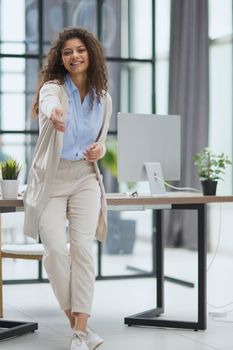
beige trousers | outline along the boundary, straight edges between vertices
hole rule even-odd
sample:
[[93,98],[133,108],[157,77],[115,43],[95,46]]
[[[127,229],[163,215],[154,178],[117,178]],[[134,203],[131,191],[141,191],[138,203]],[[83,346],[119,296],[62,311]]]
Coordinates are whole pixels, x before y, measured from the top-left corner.
[[[72,313],[84,313],[91,314],[95,277],[95,264],[92,250],[100,209],[100,189],[93,164],[84,160],[76,161],[60,160],[58,171],[51,188],[49,201],[41,216],[39,228],[41,240],[45,249],[45,253],[43,259],[46,271],[56,297],[62,310],[72,309]],[[66,227],[66,222],[67,218],[69,223],[69,233],[70,249],[67,248]]]

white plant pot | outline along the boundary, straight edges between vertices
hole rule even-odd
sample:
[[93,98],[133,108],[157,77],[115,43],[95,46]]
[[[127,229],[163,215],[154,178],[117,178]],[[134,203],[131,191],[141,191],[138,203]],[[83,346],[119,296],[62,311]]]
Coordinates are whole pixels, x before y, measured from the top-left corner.
[[2,198],[5,199],[17,199],[18,195],[19,185],[19,180],[1,180],[1,184]]

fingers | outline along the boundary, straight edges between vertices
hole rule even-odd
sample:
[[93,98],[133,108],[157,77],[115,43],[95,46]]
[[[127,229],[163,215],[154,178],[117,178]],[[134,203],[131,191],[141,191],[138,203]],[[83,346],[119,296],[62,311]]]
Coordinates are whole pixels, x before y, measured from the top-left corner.
[[99,144],[97,143],[95,143],[91,145],[85,150],[84,155],[86,160],[92,162],[97,161],[101,156],[101,148]]
[[58,121],[62,119],[63,112],[62,111],[60,108],[54,108],[51,113],[51,117],[52,121],[58,120],[56,121]]
[[50,118],[53,124],[53,127],[57,130],[62,131],[60,132],[65,132],[66,129],[65,124],[62,120],[63,113],[61,109],[59,108],[54,108],[52,111],[51,116]]

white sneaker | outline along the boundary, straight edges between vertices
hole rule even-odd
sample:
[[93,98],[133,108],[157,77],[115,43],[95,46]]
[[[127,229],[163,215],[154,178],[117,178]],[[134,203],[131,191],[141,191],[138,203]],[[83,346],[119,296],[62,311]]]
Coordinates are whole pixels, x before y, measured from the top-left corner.
[[87,330],[86,343],[88,347],[89,350],[94,350],[102,344],[103,344],[104,340],[97,334],[91,329],[88,326]]
[[80,331],[75,331],[72,337],[71,345],[70,350],[89,350],[89,349],[86,342],[87,335],[84,333]]

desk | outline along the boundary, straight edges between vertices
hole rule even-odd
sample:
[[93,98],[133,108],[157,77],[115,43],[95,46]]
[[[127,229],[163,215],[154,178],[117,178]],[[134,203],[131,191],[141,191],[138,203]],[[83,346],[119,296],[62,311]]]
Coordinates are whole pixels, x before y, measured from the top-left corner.
[[[113,210],[136,210],[155,209],[157,214],[156,227],[156,266],[157,288],[157,303],[156,308],[124,318],[124,323],[130,326],[134,325],[151,326],[182,328],[198,330],[202,330],[206,329],[206,256],[207,252],[206,231],[205,219],[206,215],[206,204],[215,203],[233,202],[233,196],[203,196],[199,194],[177,192],[173,192],[167,196],[160,197],[142,196],[138,197],[116,196],[107,195],[107,201],[108,209]],[[163,209],[197,210],[198,230],[197,234],[198,242],[198,318],[197,322],[193,322],[170,320],[163,320],[158,317],[164,313],[164,245],[161,230],[162,226],[161,213]],[[3,333],[0,333],[0,340],[13,335],[18,335],[29,331],[33,331],[38,328],[37,323],[31,323],[8,321],[0,320],[0,327],[11,328]],[[12,212],[23,207],[23,201],[19,199],[17,200],[0,200],[0,213],[7,212]],[[0,274],[1,272],[1,255],[0,257]]]
[[[30,332],[33,332],[38,329],[38,323],[32,322],[9,321],[9,320],[0,319],[0,340],[1,340]],[[14,212],[15,212],[18,208],[22,210],[23,206],[23,201],[19,199],[17,200],[4,200],[0,199],[0,249],[1,247],[1,213]],[[0,251],[0,279],[2,282],[2,265],[1,248]],[[0,305],[0,314],[2,315],[3,310],[2,309],[2,305]],[[2,300],[2,295],[0,295],[0,300]],[[1,287],[0,293],[2,292],[2,288]]]
[[[107,198],[108,208],[113,209],[119,209],[124,208],[125,210],[134,208],[139,210],[148,209],[156,209],[157,216],[156,217],[156,266],[157,288],[157,304],[155,308],[127,317],[126,316],[123,322],[129,326],[136,325],[181,328],[200,330],[206,330],[206,257],[207,253],[206,226],[205,222],[206,218],[206,204],[213,203],[233,202],[233,196],[203,196],[203,195],[184,192],[171,192],[168,196],[160,197],[129,197],[119,196]],[[162,224],[161,213],[162,209],[197,210],[198,230],[197,234],[198,244],[198,313],[197,322],[193,322],[173,320],[165,320],[158,317],[164,313],[164,240],[162,234]]]

